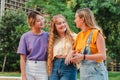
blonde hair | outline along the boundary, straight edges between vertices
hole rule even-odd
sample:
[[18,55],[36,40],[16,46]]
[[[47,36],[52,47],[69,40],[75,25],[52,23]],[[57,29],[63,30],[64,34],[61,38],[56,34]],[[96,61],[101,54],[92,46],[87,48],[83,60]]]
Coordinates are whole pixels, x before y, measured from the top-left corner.
[[70,29],[65,18],[65,17],[60,14],[53,16],[52,19],[50,31],[49,36],[48,50],[47,66],[48,71],[47,69],[48,73],[48,75],[50,75],[52,68],[53,61],[52,63],[53,57],[53,50],[54,40],[61,38],[60,37],[57,32],[55,25],[59,19],[60,18],[64,19],[66,23],[66,28],[67,28],[65,32],[65,35],[68,41],[69,39],[72,45],[73,45],[74,40],[73,39],[72,35],[71,34],[73,33]]
[[30,29],[31,28],[32,28],[35,23],[36,17],[38,15],[42,16],[42,14],[37,11],[32,11],[28,14],[27,19],[27,21]]
[[98,26],[93,13],[89,8],[81,8],[83,9],[78,9],[76,12],[76,14],[77,12],[80,18],[84,18],[85,25],[92,28],[96,28],[96,29],[100,30],[101,34],[102,33],[102,29]]

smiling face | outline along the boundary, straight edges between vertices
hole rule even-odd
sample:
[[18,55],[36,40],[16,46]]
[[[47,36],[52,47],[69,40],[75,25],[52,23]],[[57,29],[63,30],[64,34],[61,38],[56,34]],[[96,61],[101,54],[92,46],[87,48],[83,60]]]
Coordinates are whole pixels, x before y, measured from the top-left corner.
[[56,19],[55,27],[58,33],[58,34],[65,33],[66,29],[66,21],[62,18],[61,17]]
[[60,14],[56,15],[52,17],[51,28],[51,32],[54,32],[52,33],[58,37],[62,37],[67,35],[71,33],[71,31],[67,22],[64,16]]

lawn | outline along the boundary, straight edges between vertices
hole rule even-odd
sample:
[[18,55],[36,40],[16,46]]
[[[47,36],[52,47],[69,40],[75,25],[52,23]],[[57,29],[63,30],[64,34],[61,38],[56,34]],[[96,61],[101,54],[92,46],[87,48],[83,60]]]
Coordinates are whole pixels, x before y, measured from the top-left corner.
[[[109,72],[109,80],[120,80],[120,72]],[[0,76],[16,76],[16,77],[20,76],[20,73],[18,72],[3,72],[5,73],[0,72]],[[78,77],[79,79],[79,74]]]
[[19,77],[20,76],[20,72],[0,72],[0,76],[12,76]]
[[120,72],[109,72],[109,80],[120,80]]
[[[109,75],[109,80],[120,80],[120,72],[109,72],[108,77]],[[78,73],[78,77],[79,79],[79,75]]]

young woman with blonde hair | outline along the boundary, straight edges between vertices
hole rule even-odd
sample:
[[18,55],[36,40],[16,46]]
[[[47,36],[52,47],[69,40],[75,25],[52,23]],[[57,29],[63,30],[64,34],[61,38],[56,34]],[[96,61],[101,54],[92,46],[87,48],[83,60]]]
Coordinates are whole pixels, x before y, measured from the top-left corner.
[[76,68],[73,63],[70,62],[72,61],[70,61],[72,57],[73,44],[74,42],[75,34],[70,30],[66,20],[65,17],[59,14],[60,15],[56,15],[52,17],[51,30],[50,28],[49,39],[48,52],[47,65],[49,77],[49,80],[76,80],[76,72],[77,72]]
[[103,61],[106,59],[106,53],[105,40],[103,34],[101,30],[97,25],[93,14],[91,10],[88,8],[85,8],[77,10],[76,14],[75,15],[75,19],[76,27],[81,29],[81,30],[78,34],[74,44],[75,50],[78,53],[74,54],[73,55],[72,62],[76,63],[77,62],[81,62],[80,71],[80,80],[108,80],[108,73],[105,66]]

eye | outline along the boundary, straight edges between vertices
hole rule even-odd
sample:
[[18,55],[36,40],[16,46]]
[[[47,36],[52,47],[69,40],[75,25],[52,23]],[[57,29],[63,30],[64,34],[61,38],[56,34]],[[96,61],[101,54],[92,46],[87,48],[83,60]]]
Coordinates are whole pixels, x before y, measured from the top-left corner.
[[43,17],[41,17],[40,20],[45,20],[45,18]]
[[60,25],[63,23],[59,22],[55,24]]
[[64,20],[63,23],[66,23]]
[[36,22],[39,22],[45,20],[45,18],[43,17],[39,17],[41,18],[36,19]]
[[38,19],[37,18],[36,22],[40,22],[42,20]]

